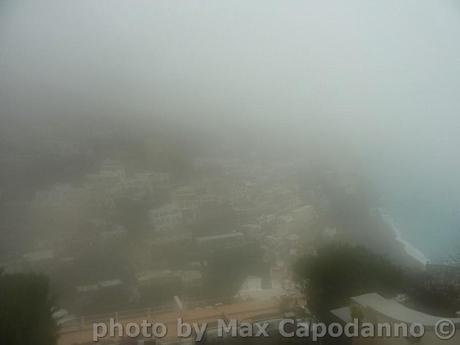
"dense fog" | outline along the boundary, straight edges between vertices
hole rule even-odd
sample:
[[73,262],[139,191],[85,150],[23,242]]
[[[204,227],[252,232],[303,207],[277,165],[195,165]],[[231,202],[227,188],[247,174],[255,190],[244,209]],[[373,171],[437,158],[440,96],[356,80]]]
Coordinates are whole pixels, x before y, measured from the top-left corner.
[[[400,265],[414,266],[414,261],[442,263],[460,260],[460,44],[460,5],[454,0],[322,1],[104,0],[0,0],[0,243],[0,261],[8,273],[27,269],[47,273],[62,307],[76,315],[171,304],[176,295],[188,301],[234,297],[247,277],[259,274],[263,284],[286,250],[286,267],[307,252],[314,252],[329,234],[347,243],[360,244]],[[175,283],[148,290],[140,282],[165,274],[166,269],[188,278],[198,273],[203,285],[176,289]],[[227,256],[203,249],[215,236],[228,236],[245,246],[232,248]],[[96,304],[86,292],[103,281],[123,285],[123,289],[99,296]],[[292,230],[304,247],[295,250],[282,242]],[[233,261],[246,269],[228,268]]]
[[[39,136],[63,135],[58,128],[71,128],[74,136],[87,133],[88,123],[80,125],[80,118],[90,123],[99,119],[105,128],[118,118],[135,125],[186,129],[203,140],[208,137],[211,142],[241,144],[243,151],[250,151],[255,144],[261,151],[286,147],[295,159],[305,158],[305,145],[323,156],[334,152],[344,160],[359,164],[359,169],[385,191],[395,189],[388,198],[405,198],[398,193],[417,192],[421,199],[443,199],[444,203],[458,219],[458,198],[447,194],[456,190],[459,165],[457,160],[460,100],[459,94],[460,54],[456,40],[460,33],[459,8],[455,1],[388,1],[382,2],[256,1],[249,4],[245,1],[78,1],[2,1],[0,30],[2,139],[21,138],[21,146],[27,146],[31,131]],[[421,200],[421,207],[430,208],[427,201]]]

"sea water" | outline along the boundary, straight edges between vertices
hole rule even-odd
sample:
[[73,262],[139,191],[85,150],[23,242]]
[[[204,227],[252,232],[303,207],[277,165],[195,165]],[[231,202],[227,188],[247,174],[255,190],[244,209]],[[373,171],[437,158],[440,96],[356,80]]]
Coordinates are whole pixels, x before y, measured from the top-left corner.
[[436,183],[432,182],[418,184],[415,176],[412,182],[403,184],[396,184],[380,189],[378,193],[380,205],[385,219],[390,224],[399,240],[404,243],[411,252],[419,257],[423,256],[433,263],[441,263],[454,260],[459,260],[460,252],[460,193],[458,186],[446,186],[446,181],[440,180]]

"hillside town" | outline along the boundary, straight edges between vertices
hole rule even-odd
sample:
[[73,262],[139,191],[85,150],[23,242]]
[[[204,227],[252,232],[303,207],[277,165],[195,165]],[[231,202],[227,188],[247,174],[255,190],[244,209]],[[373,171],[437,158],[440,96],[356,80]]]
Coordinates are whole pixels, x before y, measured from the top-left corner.
[[[268,173],[263,166],[256,171],[237,162],[219,162],[222,172],[211,178],[198,178],[185,185],[175,182],[168,173],[152,171],[128,171],[120,161],[104,160],[95,172],[86,175],[77,183],[55,184],[44,190],[37,191],[30,203],[6,206],[27,212],[40,239],[26,252],[12,252],[2,266],[5,273],[26,272],[44,273],[50,277],[53,290],[59,297],[59,308],[53,313],[61,330],[66,335],[82,328],[82,319],[90,320],[93,314],[122,315],[130,310],[177,310],[177,300],[188,308],[251,301],[272,301],[286,298],[302,300],[302,293],[292,277],[291,264],[307,250],[314,251],[314,242],[320,235],[315,228],[317,220],[315,208],[302,201],[294,186],[281,181],[275,171]],[[197,169],[203,169],[205,162],[197,162]]]
[[[104,159],[94,172],[88,173],[76,183],[59,183],[38,191],[27,205],[27,213],[41,239],[26,252],[12,254],[2,266],[6,273],[23,272],[44,273],[50,277],[53,291],[60,297],[53,314],[61,332],[60,345],[89,343],[88,330],[94,321],[116,319],[124,322],[167,313],[190,313],[189,317],[209,308],[242,308],[252,313],[252,320],[268,319],[275,320],[288,316],[312,320],[304,289],[292,269],[303,256],[315,255],[318,247],[342,241],[360,244],[358,235],[324,221],[332,198],[317,185],[303,186],[297,176],[286,174],[286,166],[233,160],[196,160],[194,167],[200,174],[184,183],[166,172],[128,169],[119,161]],[[413,269],[425,271],[437,282],[458,280],[458,272],[441,265],[425,265],[407,253],[387,229],[373,235],[389,241],[385,247],[378,243],[365,243],[370,247],[377,245],[399,262],[404,257],[404,264]],[[337,187],[353,203],[359,196],[355,178],[351,173],[333,176],[342,182]],[[266,305],[273,310],[268,314],[256,311]],[[259,306],[253,310],[244,308],[255,303]],[[344,314],[330,311],[345,320]]]
[[317,1],[173,0],[0,0],[0,345],[460,345],[460,45],[460,1],[342,0]]

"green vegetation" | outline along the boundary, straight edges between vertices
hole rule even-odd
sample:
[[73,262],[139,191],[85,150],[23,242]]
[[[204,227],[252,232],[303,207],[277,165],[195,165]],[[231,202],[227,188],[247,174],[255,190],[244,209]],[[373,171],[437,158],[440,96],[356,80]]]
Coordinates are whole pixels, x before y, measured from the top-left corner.
[[193,234],[197,236],[204,236],[222,234],[232,232],[237,226],[237,215],[234,209],[229,204],[211,203],[207,203],[199,207],[197,219],[190,226]]
[[438,315],[448,317],[456,317],[456,312],[460,311],[460,288],[454,281],[450,282],[433,280],[430,276],[423,274],[415,279],[411,279],[411,283],[409,289],[410,301],[414,308],[433,315]]
[[0,274],[0,344],[15,345],[25,345],[29,344],[40,345],[52,345],[56,344],[57,336],[57,327],[51,315],[52,302],[50,298],[48,280],[44,275],[28,274]]
[[373,254],[364,248],[336,244],[325,246],[319,249],[317,255],[306,256],[297,263],[296,270],[299,280],[303,282],[309,307],[318,318],[328,320],[330,310],[348,304],[350,297],[371,292],[375,292],[385,295],[396,293],[403,288],[403,276],[399,269],[382,257]]

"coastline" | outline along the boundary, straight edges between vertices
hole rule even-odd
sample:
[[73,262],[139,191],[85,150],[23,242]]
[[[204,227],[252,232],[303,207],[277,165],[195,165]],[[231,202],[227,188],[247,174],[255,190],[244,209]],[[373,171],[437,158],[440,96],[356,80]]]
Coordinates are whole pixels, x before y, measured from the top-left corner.
[[408,241],[403,238],[401,231],[391,216],[387,213],[381,208],[378,208],[379,215],[383,221],[388,227],[394,233],[396,241],[402,246],[406,254],[424,267],[430,263],[430,259],[427,258],[422,251],[421,251]]

